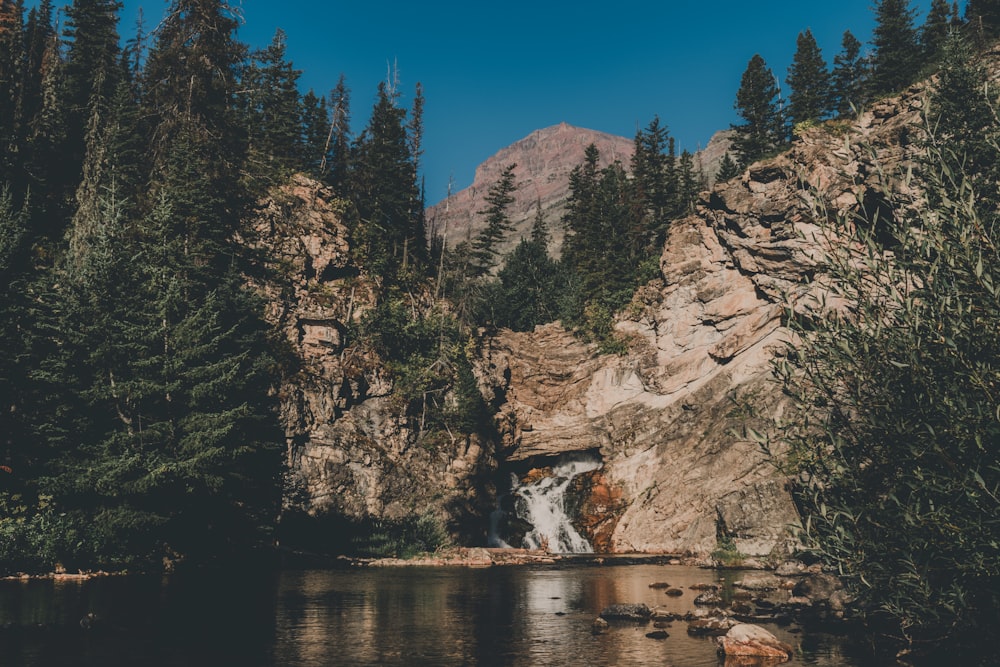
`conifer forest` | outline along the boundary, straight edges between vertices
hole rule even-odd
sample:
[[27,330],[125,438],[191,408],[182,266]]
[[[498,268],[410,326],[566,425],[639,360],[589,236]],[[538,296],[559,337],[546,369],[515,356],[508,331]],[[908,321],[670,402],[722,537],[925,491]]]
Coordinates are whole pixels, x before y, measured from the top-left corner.
[[[1000,36],[1000,1],[931,2],[918,13],[907,0],[876,0],[871,44],[845,30],[838,54],[823,54],[810,29],[788,37],[792,66],[778,74],[754,54],[734,94],[731,144],[710,180],[691,151],[679,151],[665,121],[656,116],[635,133],[632,159],[609,162],[593,144],[569,176],[569,196],[560,219],[547,219],[540,202],[528,236],[513,244],[510,208],[520,186],[511,163],[483,196],[479,228],[467,241],[450,246],[428,220],[422,179],[424,90],[392,78],[352,92],[342,76],[325,91],[302,90],[281,29],[266,48],[252,49],[238,38],[243,12],[219,0],[172,0],[154,31],[122,29],[118,0],[74,0],[63,8],[44,0],[27,10],[22,0],[0,2],[0,575],[67,571],[155,571],[251,556],[269,563],[280,550],[320,549],[308,539],[310,517],[289,510],[288,442],[280,413],[281,385],[298,371],[285,337],[268,321],[261,286],[287,269],[268,255],[253,219],[262,203],[298,174],[329,188],[349,234],[350,270],[377,285],[374,305],[344,331],[345,344],[384,363],[400,413],[413,427],[415,447],[461,436],[496,448],[498,397],[483,396],[474,371],[477,345],[501,328],[523,333],[556,321],[604,355],[626,355],[630,343],[615,327],[641,286],[657,279],[672,226],[693,212],[715,183],[741,178],[754,164],[782,154],[817,126],[835,134],[878,101],[919,85],[928,99],[920,142],[923,156],[904,177],[920,185],[903,193],[887,175],[882,199],[848,219],[817,208],[816,222],[834,249],[826,266],[833,296],[853,305],[838,315],[808,317],[790,308],[782,324],[795,334],[773,365],[776,388],[794,407],[745,435],[775,456],[801,516],[800,551],[843,579],[866,631],[896,646],[979,647],[1000,620],[1000,132],[996,73],[981,64]],[[416,515],[409,522],[344,526],[355,549],[376,528],[432,551],[454,541],[454,532]],[[554,226],[566,231],[559,254],[552,251]]]

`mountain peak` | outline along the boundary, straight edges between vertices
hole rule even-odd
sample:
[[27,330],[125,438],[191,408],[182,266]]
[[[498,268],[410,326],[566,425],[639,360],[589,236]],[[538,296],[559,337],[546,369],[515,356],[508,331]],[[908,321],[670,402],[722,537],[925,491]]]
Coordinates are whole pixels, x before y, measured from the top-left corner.
[[522,237],[527,237],[539,203],[552,237],[552,250],[558,255],[565,231],[561,220],[569,194],[569,175],[573,168],[583,163],[586,147],[593,143],[602,154],[599,166],[603,167],[617,160],[628,166],[633,153],[633,143],[631,139],[571,125],[565,122],[537,130],[499,151],[477,167],[473,184],[427,210],[427,219],[432,234],[444,236],[449,248],[475,237],[484,225],[483,217],[476,212],[486,208],[485,197],[504,169],[511,164],[516,164],[515,173],[518,185],[514,201],[509,210],[514,230],[499,250],[506,252],[519,242]]

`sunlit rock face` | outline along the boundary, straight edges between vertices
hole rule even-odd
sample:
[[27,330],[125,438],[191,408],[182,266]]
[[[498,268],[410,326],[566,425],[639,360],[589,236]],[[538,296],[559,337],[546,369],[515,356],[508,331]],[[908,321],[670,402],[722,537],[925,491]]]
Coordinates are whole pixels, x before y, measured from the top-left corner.
[[[872,206],[878,172],[895,173],[916,158],[923,91],[915,88],[901,98],[881,101],[855,121],[835,121],[805,131],[788,153],[751,166],[743,175],[704,193],[691,216],[673,223],[660,261],[661,277],[640,288],[617,323],[617,333],[629,341],[629,352],[623,356],[604,356],[554,323],[527,333],[502,332],[485,344],[479,372],[487,396],[500,398],[501,456],[512,461],[597,450],[603,460],[601,493],[614,495],[619,512],[603,545],[608,551],[677,552],[707,557],[724,535],[745,555],[776,558],[793,545],[788,528],[798,520],[785,481],[757,445],[742,435],[747,427],[761,428],[763,417],[780,416],[787,407],[771,373],[772,360],[782,353],[790,333],[782,324],[784,308],[815,309],[823,285],[817,262],[827,244],[815,223],[818,202],[826,202],[826,213],[859,212]],[[900,179],[897,189],[910,187]]]

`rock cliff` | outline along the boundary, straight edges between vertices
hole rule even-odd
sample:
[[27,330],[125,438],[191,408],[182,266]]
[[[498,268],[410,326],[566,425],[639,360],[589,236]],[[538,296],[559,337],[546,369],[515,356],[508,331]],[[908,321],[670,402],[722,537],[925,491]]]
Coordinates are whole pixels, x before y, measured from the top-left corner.
[[[781,393],[771,378],[770,365],[790,333],[782,325],[785,307],[812,308],[822,284],[816,259],[824,248],[813,221],[820,201],[832,212],[884,210],[874,180],[907,165],[919,145],[921,91],[916,88],[900,99],[880,101],[855,121],[832,121],[807,130],[787,153],[752,166],[743,175],[703,193],[693,214],[673,224],[661,257],[659,278],[640,288],[615,326],[630,350],[623,356],[602,355],[554,323],[527,333],[504,332],[482,339],[476,372],[487,401],[499,407],[497,444],[457,437],[429,446],[419,445],[380,359],[350,340],[352,328],[376,302],[376,282],[352,262],[340,203],[329,190],[301,176],[261,204],[256,236],[273,263],[271,276],[258,285],[269,301],[269,318],[287,342],[289,372],[279,390],[288,443],[288,507],[359,521],[434,515],[462,542],[482,545],[500,471],[546,467],[561,453],[588,452],[601,456],[603,468],[580,478],[576,488],[577,524],[600,551],[711,554],[722,538],[748,556],[780,555],[792,542],[787,528],[798,520],[783,478],[741,431],[785,409]],[[495,167],[517,158],[500,155]]]
[[376,302],[376,282],[353,263],[341,211],[344,203],[336,199],[332,191],[300,175],[263,202],[256,221],[256,234],[272,265],[271,276],[259,286],[268,301],[268,318],[286,341],[288,373],[280,388],[281,417],[286,430],[289,468],[285,506],[317,516],[335,516],[350,521],[398,519],[430,513],[451,529],[456,539],[472,542],[486,529],[482,516],[488,513],[492,495],[485,490],[495,463],[491,451],[473,439],[457,438],[430,446],[415,445],[416,435],[393,392],[384,364],[371,352],[349,340],[350,329]]
[[684,552],[706,557],[724,537],[748,556],[778,555],[791,545],[788,529],[798,519],[784,480],[757,447],[740,433],[758,423],[761,415],[779,415],[786,406],[769,370],[790,334],[782,324],[784,307],[812,308],[821,283],[816,260],[825,243],[817,234],[816,207],[821,201],[829,212],[863,212],[881,206],[874,183],[880,172],[893,174],[916,156],[922,94],[915,88],[901,98],[879,102],[855,121],[831,121],[806,131],[786,154],[751,166],[741,177],[719,184],[701,198],[694,214],[673,224],[660,261],[661,277],[641,288],[617,324],[618,333],[628,340],[629,352],[623,356],[602,356],[554,323],[527,333],[502,332],[485,345],[480,372],[487,392],[503,399],[498,421],[502,432],[502,456],[509,461],[542,459],[573,451],[598,452],[604,461],[602,494],[617,493],[610,539],[604,539],[611,551]]

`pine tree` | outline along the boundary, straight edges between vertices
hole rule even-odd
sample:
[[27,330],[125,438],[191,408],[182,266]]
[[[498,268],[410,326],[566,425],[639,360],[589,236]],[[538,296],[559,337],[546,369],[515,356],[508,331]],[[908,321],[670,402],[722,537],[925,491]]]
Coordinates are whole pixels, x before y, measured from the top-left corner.
[[835,57],[832,75],[832,102],[834,111],[841,115],[847,115],[853,113],[852,109],[857,111],[868,101],[869,77],[868,65],[861,52],[862,45],[860,41],[856,39],[850,31],[845,31],[842,40],[842,51]]
[[920,31],[920,45],[923,51],[923,58],[925,62],[935,62],[940,59],[945,41],[951,28],[952,9],[947,0],[932,0],[925,22]]
[[988,94],[988,76],[973,59],[971,49],[958,33],[951,33],[943,45],[941,69],[930,102],[930,110],[927,115],[931,132],[938,147],[948,147],[939,153],[944,163],[953,170],[964,173],[969,183],[980,195],[980,200],[974,203],[985,221],[993,219],[996,213],[989,209],[989,202],[1000,201],[1000,130],[996,127],[994,106]]
[[509,217],[509,207],[514,201],[513,194],[518,188],[514,171],[517,164],[509,164],[502,172],[485,197],[488,206],[476,213],[485,217],[486,225],[473,242],[473,276],[485,276],[496,266],[499,255],[498,245],[502,243],[513,227]]
[[734,106],[744,123],[732,126],[735,131],[733,146],[742,166],[746,166],[781,147],[785,140],[784,121],[777,100],[779,93],[775,77],[760,55],[755,54],[751,59],[743,75]]
[[503,266],[498,274],[499,286],[495,321],[497,325],[517,331],[530,331],[537,325],[552,321],[556,318],[556,287],[557,267],[548,254],[544,244],[534,232],[530,240],[523,239],[505,259]]
[[634,141],[635,148],[632,160],[632,172],[637,188],[637,195],[645,204],[647,219],[643,221],[652,242],[658,246],[665,236],[667,221],[677,213],[677,178],[675,164],[674,145],[666,126],[660,123],[659,116],[655,116],[646,128],[637,132]]
[[301,158],[302,148],[300,101],[297,84],[302,71],[294,69],[292,63],[286,59],[286,37],[282,29],[278,29],[268,47],[255,52],[244,76],[243,86],[246,98],[250,160],[255,172],[266,181],[280,180],[292,171],[303,168],[305,161]]
[[716,182],[723,182],[729,180],[738,176],[742,173],[738,165],[735,160],[733,160],[729,151],[727,151],[724,155],[720,163],[718,172],[716,176]]
[[810,30],[806,30],[797,37],[797,47],[788,74],[787,83],[790,89],[788,113],[789,119],[793,126],[809,121],[819,120],[825,116],[830,106],[830,75],[818,45]]
[[688,215],[693,209],[694,203],[705,184],[703,175],[694,163],[694,156],[685,149],[681,154],[678,165],[678,194],[683,207],[679,213]]
[[327,181],[338,193],[344,193],[347,189],[351,155],[350,104],[350,92],[346,85],[346,78],[342,73],[337,84],[330,96],[330,107],[332,115],[328,137],[330,156],[325,168],[328,174]]
[[315,178],[320,179],[324,178],[324,171],[329,161],[330,121],[330,112],[325,97],[317,96],[311,88],[302,98],[301,105],[301,117],[302,121],[301,134],[303,167]]
[[898,92],[913,82],[922,65],[919,49],[917,45],[917,34],[913,25],[914,15],[908,0],[879,0],[875,6],[876,23],[873,33],[873,42],[874,48],[872,82],[874,94],[878,95]]
[[[82,142],[89,113],[95,96],[103,102],[110,100],[122,76],[118,28],[118,14],[122,5],[118,0],[74,0],[66,12],[67,24],[63,34],[68,44],[65,63],[65,90],[64,103],[68,111],[69,134]],[[82,162],[82,144],[79,158]]]
[[[23,394],[29,370],[27,363],[23,331],[27,326],[25,297],[28,272],[28,257],[27,238],[28,218],[26,210],[16,207],[10,188],[5,186],[0,191],[0,334],[4,343],[0,352],[0,434],[0,465],[5,465],[22,478],[28,473],[20,468],[30,455],[26,450],[29,439],[24,422]],[[7,489],[7,484],[0,484],[0,491]]]
[[[135,275],[134,308],[126,319],[127,329],[109,332],[114,350],[131,350],[127,355],[112,355],[107,369],[92,374],[95,384],[91,395],[115,416],[114,427],[89,445],[103,457],[92,468],[98,496],[89,498],[94,510],[110,515],[126,529],[132,521],[150,548],[166,548],[203,557],[223,551],[231,544],[257,542],[276,512],[281,437],[269,392],[275,379],[260,305],[245,287],[242,270],[249,269],[235,241],[249,198],[240,181],[246,144],[235,109],[236,68],[244,48],[232,38],[238,22],[225,6],[208,0],[176,0],[160,28],[145,70],[147,113],[155,123],[152,134],[150,204],[132,230],[140,253],[124,276]],[[92,227],[97,230],[117,230],[115,208],[97,207],[107,213]],[[97,256],[87,251],[81,266]],[[113,256],[136,257],[134,251]]]
[[966,20],[976,35],[980,34],[987,38],[991,38],[1000,34],[1000,3],[996,0],[968,0],[965,14]]
[[352,198],[358,210],[359,222],[355,231],[355,238],[369,268],[376,274],[391,282],[406,282],[410,276],[422,273],[427,267],[427,249],[423,221],[422,197],[418,187],[416,166],[410,150],[411,140],[407,133],[406,110],[398,105],[396,95],[384,82],[378,88],[378,96],[367,127],[357,140],[352,151],[352,168],[349,181]]

